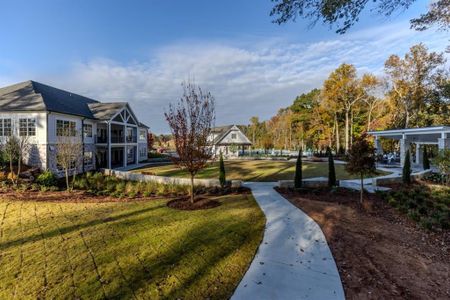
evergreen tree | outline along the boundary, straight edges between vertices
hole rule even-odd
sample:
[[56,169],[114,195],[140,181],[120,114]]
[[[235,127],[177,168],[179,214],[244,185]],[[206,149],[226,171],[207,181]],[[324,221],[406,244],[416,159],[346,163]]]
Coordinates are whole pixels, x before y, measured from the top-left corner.
[[331,149],[328,146],[327,150],[328,154],[328,183],[329,187],[331,187],[336,185],[336,177],[335,170],[334,161]]
[[430,169],[430,163],[427,151],[427,148],[424,144],[423,157],[423,169],[425,170]]
[[299,153],[296,164],[295,174],[294,183],[294,187],[297,189],[302,187],[302,150],[300,147]]
[[408,184],[412,183],[411,182],[411,180],[410,176],[412,171],[411,170],[410,154],[409,150],[407,150],[405,155],[405,159],[403,169],[403,173],[402,175],[403,179],[403,183]]
[[219,174],[219,178],[220,184],[223,188],[226,184],[226,176],[224,162],[222,153],[220,153],[220,158],[219,169],[220,167]]

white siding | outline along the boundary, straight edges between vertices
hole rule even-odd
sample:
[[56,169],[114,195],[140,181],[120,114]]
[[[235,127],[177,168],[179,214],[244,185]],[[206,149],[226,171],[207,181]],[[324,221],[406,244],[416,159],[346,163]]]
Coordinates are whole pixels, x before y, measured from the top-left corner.
[[[36,136],[30,138],[30,143],[35,144],[45,144],[46,142],[47,135],[46,112],[0,112],[0,119],[6,119],[10,118],[12,121],[12,129],[14,135],[19,136],[19,118],[34,118],[36,121]],[[0,137],[1,138],[5,139],[4,137]]]

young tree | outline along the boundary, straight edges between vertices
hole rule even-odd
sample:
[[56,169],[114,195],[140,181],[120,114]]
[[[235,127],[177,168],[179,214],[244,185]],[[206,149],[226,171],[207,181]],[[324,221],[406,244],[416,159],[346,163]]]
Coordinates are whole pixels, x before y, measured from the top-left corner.
[[375,149],[367,140],[366,134],[364,134],[359,137],[356,137],[353,144],[348,153],[348,162],[345,166],[345,169],[351,174],[358,174],[360,177],[360,205],[363,201],[364,183],[364,176],[374,174],[376,170],[375,161]]
[[22,161],[25,155],[29,152],[30,148],[29,137],[27,136],[20,136],[18,139],[18,145],[17,143],[18,149],[18,155],[17,162],[18,166],[17,171],[17,177],[19,177],[20,176]]
[[64,171],[66,183],[66,188],[68,192],[71,188],[69,182],[69,177],[71,173],[73,176],[73,182],[75,181],[75,177],[77,172],[77,166],[81,164],[83,159],[82,154],[82,142],[81,135],[73,129],[70,129],[62,131],[61,136],[57,136],[56,149],[56,162]]
[[402,172],[402,177],[403,183],[408,184],[412,183],[411,182],[411,180],[410,176],[412,172],[411,168],[410,153],[409,149],[406,151],[404,164]]
[[297,190],[298,189],[302,187],[302,150],[300,147],[299,153],[296,164],[295,174],[294,181],[294,186]]
[[173,136],[178,157],[174,158],[174,163],[181,168],[189,172],[191,180],[191,203],[194,203],[194,178],[197,173],[206,166],[208,160],[212,158],[212,153],[209,146],[211,142],[208,139],[215,120],[215,110],[214,99],[210,92],[205,92],[198,86],[190,82],[186,82],[182,84],[183,90],[183,94],[180,100],[176,106],[170,104],[168,112],[164,113],[171,130]]
[[153,150],[154,145],[155,141],[155,136],[150,132],[148,132],[147,135],[147,149],[149,152]]
[[220,152],[220,156],[219,171],[219,178],[220,184],[222,188],[226,186],[226,176],[224,162],[222,152]]
[[327,148],[328,158],[328,186],[331,187],[336,185],[336,176],[334,162],[332,151],[330,147]]
[[424,145],[423,154],[423,169],[426,170],[430,169],[430,163],[427,151],[427,149],[426,145]]
[[6,142],[4,146],[4,152],[5,158],[9,163],[9,168],[11,175],[11,180],[14,185],[17,184],[18,177],[15,173],[13,167],[14,162],[18,160],[19,158],[19,154],[20,150],[19,141],[17,137],[13,135],[7,137]]

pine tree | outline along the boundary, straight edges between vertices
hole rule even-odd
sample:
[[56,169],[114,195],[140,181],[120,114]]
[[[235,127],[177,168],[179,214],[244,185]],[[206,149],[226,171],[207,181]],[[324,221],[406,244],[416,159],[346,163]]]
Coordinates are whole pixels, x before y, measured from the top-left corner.
[[224,187],[226,184],[226,176],[224,162],[222,153],[220,153],[220,158],[219,169],[220,167],[219,174],[219,179],[221,187]]
[[405,159],[403,168],[403,172],[402,176],[403,180],[403,183],[408,184],[412,183],[411,182],[411,180],[410,176],[412,171],[411,170],[410,154],[409,150],[407,150],[405,155]]
[[336,177],[335,170],[334,161],[331,149],[328,146],[327,150],[328,154],[328,183],[329,187],[331,187],[336,185]]
[[300,147],[299,153],[296,164],[295,174],[294,183],[294,187],[297,189],[302,187],[302,150]]
[[430,169],[430,163],[427,151],[427,148],[424,144],[423,157],[423,169],[425,170]]

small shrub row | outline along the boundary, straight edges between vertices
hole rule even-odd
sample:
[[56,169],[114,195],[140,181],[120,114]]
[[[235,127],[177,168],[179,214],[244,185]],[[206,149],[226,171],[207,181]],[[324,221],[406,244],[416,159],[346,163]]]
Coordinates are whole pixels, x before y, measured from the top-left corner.
[[125,197],[134,198],[138,196],[148,197],[156,195],[157,196],[176,196],[187,195],[189,192],[189,187],[184,185],[168,184],[162,184],[154,182],[138,182],[122,180],[112,176],[106,176],[99,172],[93,173],[89,172],[81,176],[77,177],[74,183],[74,189],[85,190],[93,194],[100,195],[106,195],[121,198]]
[[411,219],[419,223],[421,227],[431,230],[439,228],[444,229],[450,229],[450,188],[431,188],[421,185],[419,186],[415,186],[408,189],[401,189],[397,191],[386,192],[382,194],[387,203],[401,212],[407,215]]
[[427,181],[438,184],[444,184],[450,181],[449,177],[450,175],[438,173],[433,172],[425,176],[424,179]]

